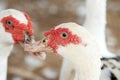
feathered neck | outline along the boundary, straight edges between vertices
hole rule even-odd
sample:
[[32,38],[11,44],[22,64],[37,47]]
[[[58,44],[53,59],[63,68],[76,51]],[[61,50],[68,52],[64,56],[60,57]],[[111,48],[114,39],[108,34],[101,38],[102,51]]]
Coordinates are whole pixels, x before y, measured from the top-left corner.
[[[8,57],[6,56],[0,56],[0,80],[7,80],[7,63]],[[0,54],[1,54],[1,53],[0,52]]]
[[101,65],[100,56],[99,50],[96,49],[95,45],[89,45],[86,47],[84,47],[84,46],[80,44],[81,45],[73,45],[71,44],[65,47],[60,47],[58,50],[59,54],[63,56],[63,57],[67,59],[73,63],[72,65],[74,65],[77,73],[78,80],[99,80],[100,72],[101,71],[100,68]]
[[91,0],[86,0],[86,7],[87,11],[86,14],[87,12],[86,19],[84,24],[84,28],[85,26],[87,30],[94,36],[100,47],[102,52],[101,52],[103,57],[110,57],[113,56],[111,57],[115,56],[115,55],[109,52],[107,48],[105,38],[105,34],[106,20],[106,0],[94,0],[94,2],[90,1]]

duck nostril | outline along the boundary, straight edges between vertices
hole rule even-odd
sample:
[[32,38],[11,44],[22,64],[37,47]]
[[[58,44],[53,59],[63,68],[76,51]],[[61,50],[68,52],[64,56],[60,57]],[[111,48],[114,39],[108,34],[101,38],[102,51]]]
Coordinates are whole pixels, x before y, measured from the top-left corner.
[[43,42],[44,43],[47,41],[44,39]]
[[42,40],[42,43],[46,43],[48,40],[49,39],[45,38]]

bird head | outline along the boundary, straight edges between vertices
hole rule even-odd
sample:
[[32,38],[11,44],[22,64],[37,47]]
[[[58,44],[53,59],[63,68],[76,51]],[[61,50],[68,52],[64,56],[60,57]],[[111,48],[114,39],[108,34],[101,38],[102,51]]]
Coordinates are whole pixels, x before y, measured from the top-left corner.
[[[57,26],[56,26],[49,31],[44,33],[45,38],[40,41],[39,44],[35,45],[37,44],[33,44],[29,45],[29,49],[26,49],[26,51],[41,52],[43,51],[52,52],[62,55],[64,57],[70,57],[76,54],[75,53],[75,52],[80,53],[78,52],[83,53],[85,53],[82,51],[88,52],[91,50],[87,47],[89,46],[89,48],[92,44],[92,46],[96,44],[93,43],[95,43],[93,39],[87,30],[82,27],[79,25],[75,23],[70,22],[68,23],[63,23]],[[44,47],[43,45],[44,43]]]
[[[61,47],[65,47],[69,45],[70,44],[76,45],[81,43],[82,41],[81,37],[80,36],[76,34],[76,31],[74,34],[74,29],[75,31],[77,27],[76,26],[74,23],[67,23],[69,24],[64,23],[62,24],[61,24],[57,26],[54,28],[53,28],[49,31],[44,33],[45,38],[46,36],[47,41],[47,45],[51,47],[54,51],[56,54],[57,52],[57,50]],[[73,25],[70,25],[71,24]]]
[[19,43],[20,42],[25,43],[33,41],[32,40],[33,31],[32,28],[32,23],[29,16],[27,15],[29,14],[13,9],[6,9],[8,10],[4,10],[0,12],[0,27],[2,27],[3,31],[7,33],[11,34],[11,36],[15,44]]

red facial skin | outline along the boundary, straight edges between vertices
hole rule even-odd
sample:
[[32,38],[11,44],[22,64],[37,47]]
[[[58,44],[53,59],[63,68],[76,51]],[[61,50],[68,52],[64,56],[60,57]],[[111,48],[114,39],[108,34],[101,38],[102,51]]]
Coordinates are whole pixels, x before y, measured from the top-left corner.
[[4,17],[1,21],[2,22],[6,32],[7,32],[11,33],[14,40],[14,43],[19,43],[19,42],[24,40],[24,36],[25,32],[29,32],[28,33],[31,37],[33,35],[32,24],[32,23],[28,15],[26,13],[24,14],[27,20],[28,20],[28,24],[27,25],[23,23],[20,23],[20,21],[11,16],[12,15]]
[[[44,36],[48,37],[48,43],[47,43],[49,47],[50,45],[51,49],[52,47],[54,51],[56,54],[56,51],[59,45],[63,46],[67,46],[65,45],[72,43],[73,44],[77,44],[81,42],[82,42],[81,38],[76,35],[72,34],[71,30],[70,32],[69,29],[65,28],[59,28],[57,29],[52,29],[48,32],[46,32],[45,31]],[[62,34],[64,33],[65,33],[65,34]],[[66,38],[65,35],[66,34]]]

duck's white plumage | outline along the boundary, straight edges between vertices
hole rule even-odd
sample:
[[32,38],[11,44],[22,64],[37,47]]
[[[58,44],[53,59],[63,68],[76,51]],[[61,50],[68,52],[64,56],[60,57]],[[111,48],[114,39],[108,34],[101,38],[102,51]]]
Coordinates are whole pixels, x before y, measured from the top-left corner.
[[91,1],[87,0],[86,2],[87,14],[86,20],[84,24],[85,28],[94,36],[97,42],[98,43],[101,50],[101,56],[102,54],[101,62],[102,60],[102,65],[101,69],[102,69],[101,73],[100,80],[120,80],[120,75],[119,77],[120,72],[119,67],[120,69],[120,57],[115,55],[114,53],[110,52],[107,48],[106,37],[105,39],[106,35],[105,37],[106,21],[106,1],[108,0],[95,0],[94,3]]
[[23,12],[13,9],[6,9],[8,10],[4,10],[0,12],[0,80],[7,80],[6,76],[7,74],[7,64],[8,56],[9,56],[14,44],[14,40],[13,37],[11,33],[5,31],[5,28],[2,22],[2,19],[8,16],[11,16],[16,19],[21,23],[23,23],[27,25],[28,23],[28,22]]
[[104,57],[111,57],[115,56],[114,54],[109,51],[108,50],[106,44],[105,36],[105,32],[106,26],[105,28],[106,24],[106,0],[95,0],[89,1],[91,0],[86,0],[86,6],[87,12],[86,19],[84,23],[84,27],[93,35],[100,47],[101,51],[101,55]]
[[[120,57],[108,51],[106,44],[105,38],[105,34],[106,18],[106,0],[95,0],[89,1],[91,0],[86,0],[87,15],[86,18],[84,25],[84,26],[94,37],[99,45],[99,46],[101,50],[101,54],[103,57],[101,58],[102,62],[102,68],[101,66],[102,71],[101,73],[100,80],[120,80],[120,75],[119,77],[120,71]],[[73,74],[70,74],[72,70],[73,71],[75,69],[73,65],[70,65],[70,62],[65,59],[63,59],[63,60],[60,76],[60,80],[69,80]],[[73,79],[74,78],[70,79],[73,80]],[[66,75],[63,74],[65,73]],[[79,79],[74,79],[77,80]]]

